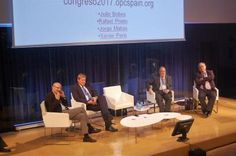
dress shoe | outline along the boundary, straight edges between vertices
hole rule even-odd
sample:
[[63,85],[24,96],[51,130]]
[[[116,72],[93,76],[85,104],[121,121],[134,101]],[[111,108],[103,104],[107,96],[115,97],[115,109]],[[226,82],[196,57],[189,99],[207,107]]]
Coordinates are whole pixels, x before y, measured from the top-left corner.
[[209,110],[207,113],[208,117],[212,114],[211,113]]
[[97,141],[89,136],[87,136],[83,138],[83,142],[89,142],[94,143],[92,142],[97,142]]
[[108,127],[106,127],[106,131],[115,132],[117,132],[119,130],[111,126]]
[[204,114],[204,118],[208,118],[209,117],[209,113],[207,111],[202,114]]
[[95,128],[89,128],[89,134],[93,133],[97,133],[101,132],[101,129]]
[[1,152],[5,153],[10,152],[12,151],[10,149],[2,148],[1,147],[0,152]]

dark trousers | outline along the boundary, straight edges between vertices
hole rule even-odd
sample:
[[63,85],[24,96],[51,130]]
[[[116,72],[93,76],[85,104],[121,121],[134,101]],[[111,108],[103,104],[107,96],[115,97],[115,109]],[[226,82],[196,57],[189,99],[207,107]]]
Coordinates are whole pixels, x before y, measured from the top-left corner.
[[[172,96],[171,92],[165,93],[162,91],[157,91],[156,94],[156,100],[160,110],[160,112],[171,112],[171,102]],[[165,102],[162,101],[164,100]]]
[[[203,113],[208,112],[210,112],[211,114],[216,98],[216,91],[214,90],[199,89],[199,97],[198,97],[200,102],[202,111]],[[208,102],[206,105],[206,96],[208,98]]]
[[4,149],[2,148],[7,147],[7,145],[4,140],[0,137],[0,149]]
[[101,111],[103,119],[104,119],[105,125],[106,127],[110,127],[112,122],[111,123],[112,117],[108,109],[107,102],[105,96],[99,96],[97,102],[97,104],[95,105],[88,104],[87,106],[87,110],[97,111]]

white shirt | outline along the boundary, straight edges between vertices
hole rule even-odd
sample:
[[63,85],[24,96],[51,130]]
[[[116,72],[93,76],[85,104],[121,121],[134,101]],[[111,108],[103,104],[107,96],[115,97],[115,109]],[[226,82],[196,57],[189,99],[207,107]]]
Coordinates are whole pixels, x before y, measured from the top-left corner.
[[[207,90],[211,90],[211,86],[209,82],[210,81],[206,81],[205,83],[205,87]],[[206,71],[204,74],[204,77],[207,77],[208,76]]]
[[[160,77],[160,86],[159,90],[166,90],[167,88],[166,84],[166,80],[164,76],[164,78]],[[163,81],[164,81],[164,82],[163,83]]]
[[[85,86],[82,86],[80,85],[81,88],[84,94],[87,101],[89,101],[91,99],[92,96],[91,96],[90,92],[88,90]],[[86,92],[84,90],[86,90]],[[87,92],[87,93],[86,93]]]

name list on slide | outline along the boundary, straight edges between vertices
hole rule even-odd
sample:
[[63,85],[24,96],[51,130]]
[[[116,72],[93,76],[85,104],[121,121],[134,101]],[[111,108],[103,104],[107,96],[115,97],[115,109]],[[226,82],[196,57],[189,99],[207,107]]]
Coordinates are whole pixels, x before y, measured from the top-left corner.
[[110,12],[106,12],[100,11],[102,12],[98,12],[97,17],[98,15],[97,22],[98,26],[97,28],[98,32],[98,36],[101,40],[112,39],[125,39],[127,38],[128,28],[128,22],[127,17],[125,12],[116,12],[112,11]]

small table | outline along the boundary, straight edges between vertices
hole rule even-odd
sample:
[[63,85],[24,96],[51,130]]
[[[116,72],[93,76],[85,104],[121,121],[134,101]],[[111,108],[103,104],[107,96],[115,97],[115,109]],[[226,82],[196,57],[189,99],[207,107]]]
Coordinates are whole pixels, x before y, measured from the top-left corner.
[[178,117],[178,116],[182,116],[181,115],[180,113],[172,112],[162,112],[158,113],[155,113],[162,116],[164,120],[165,119],[174,119]]
[[136,116],[131,116],[123,118],[120,122],[121,125],[128,128],[134,128],[135,130],[135,143],[137,143],[137,128],[139,128],[147,126],[153,125],[160,122],[165,119],[174,119],[182,115],[180,113],[172,112],[160,112],[162,113],[145,114],[140,115]]
[[188,115],[181,115],[175,118],[178,120],[181,121],[192,119],[192,116]]
[[120,122],[122,126],[130,128],[134,128],[135,130],[135,143],[137,143],[137,128],[148,126],[155,124],[163,120],[162,116],[160,115],[159,117],[158,115],[154,116],[153,114],[141,114],[143,115],[135,116],[131,116],[123,118]]

